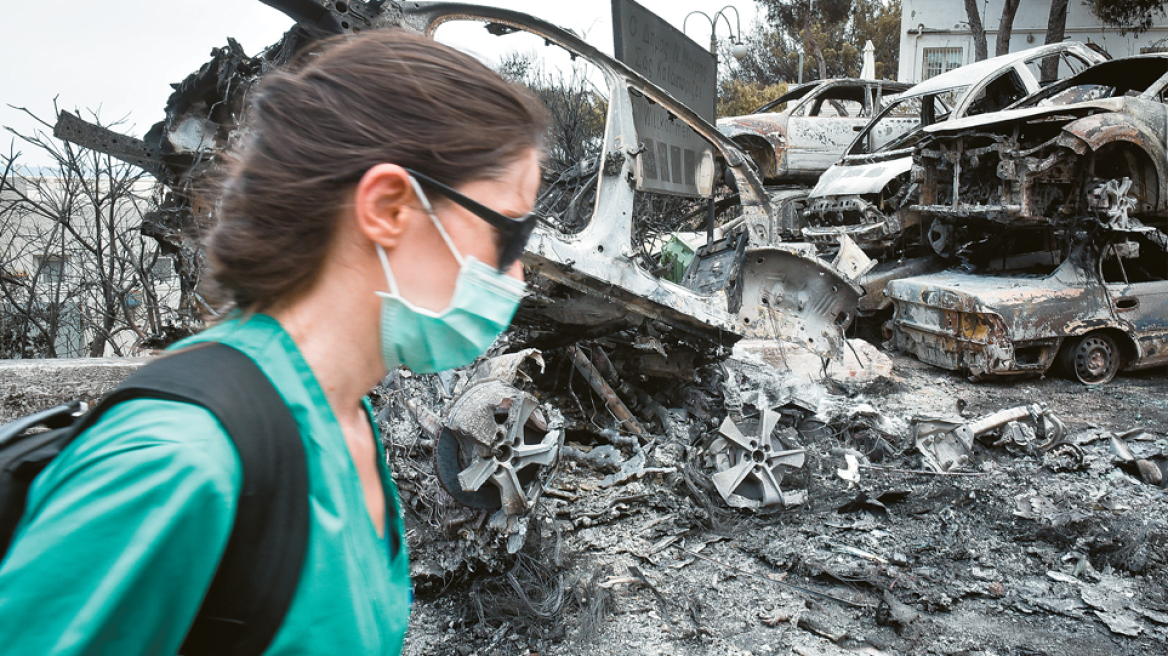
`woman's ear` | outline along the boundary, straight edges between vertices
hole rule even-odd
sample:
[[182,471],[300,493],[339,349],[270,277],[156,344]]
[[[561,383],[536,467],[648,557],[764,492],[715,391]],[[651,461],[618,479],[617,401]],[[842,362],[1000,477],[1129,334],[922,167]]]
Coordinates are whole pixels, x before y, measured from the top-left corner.
[[371,241],[387,249],[395,248],[407,228],[418,202],[409,174],[402,167],[384,162],[369,169],[358,183],[353,195],[355,219],[360,232]]

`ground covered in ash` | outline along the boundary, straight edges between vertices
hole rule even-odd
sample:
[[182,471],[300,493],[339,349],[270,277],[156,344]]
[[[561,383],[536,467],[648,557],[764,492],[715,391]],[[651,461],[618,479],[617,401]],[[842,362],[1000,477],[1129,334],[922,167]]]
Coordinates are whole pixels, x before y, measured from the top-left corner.
[[[893,376],[865,385],[809,385],[751,358],[695,364],[693,380],[637,378],[634,358],[612,359],[625,382],[652,397],[638,410],[648,437],[632,440],[560,353],[548,351],[542,374],[536,361],[525,363],[516,383],[562,414],[566,445],[556,462],[525,483],[534,507],[521,517],[461,507],[434,481],[433,442],[407,408],[442,408],[464,383],[456,377],[401,377],[384,388],[379,404],[404,500],[417,590],[405,654],[591,655],[596,654],[1168,654],[1168,516],[1165,489],[1145,481],[1156,477],[1117,456],[1119,445],[1152,464],[1168,447],[1168,371],[1121,376],[1109,385],[1092,389],[1058,378],[976,383],[893,354]],[[785,475],[780,485],[790,507],[730,508],[711,482],[714,443],[726,415],[749,427],[765,407],[778,413],[783,445],[804,448],[807,461]],[[933,474],[914,445],[913,417],[946,415],[955,421],[975,419],[1006,408],[1033,403],[1046,404],[1067,426],[1065,445],[1045,452],[1021,433],[994,432],[976,439],[968,468],[952,475]],[[611,458],[587,457],[603,446]]]

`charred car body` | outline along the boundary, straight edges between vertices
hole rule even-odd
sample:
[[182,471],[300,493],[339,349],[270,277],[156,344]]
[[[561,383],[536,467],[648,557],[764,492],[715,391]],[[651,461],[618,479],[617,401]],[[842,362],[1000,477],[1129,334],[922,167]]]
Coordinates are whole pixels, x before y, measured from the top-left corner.
[[[1104,62],[1028,97],[1010,110],[926,128],[918,143],[913,176],[920,181],[920,203],[911,208],[929,224],[930,243],[938,253],[963,258],[976,272],[945,273],[896,281],[885,289],[896,308],[892,326],[894,344],[933,364],[978,375],[1044,372],[1057,362],[1072,377],[1086,384],[1106,383],[1119,371],[1168,363],[1165,345],[1168,317],[1168,266],[1163,229],[1168,223],[1168,154],[1168,108],[1163,101],[1168,82],[1168,55],[1152,54]],[[1056,269],[1038,277],[1017,275],[1017,267],[1042,267],[1070,253]]]
[[[248,89],[269,69],[285,64],[322,36],[398,25],[431,36],[450,26],[474,24],[476,31],[515,41],[517,33],[591,67],[589,82],[608,88],[598,95],[599,126],[584,140],[591,148],[569,166],[547,173],[538,209],[551,217],[551,226],[536,231],[524,260],[532,272],[559,286],[554,294],[538,293],[528,303],[552,308],[540,318],[545,324],[578,327],[583,318],[597,331],[623,324],[639,329],[652,322],[666,325],[679,342],[726,346],[743,337],[784,337],[810,345],[818,353],[841,352],[843,326],[850,322],[857,290],[822,261],[770,247],[778,218],[765,189],[739,149],[716,128],[658,86],[571,33],[532,16],[505,9],[450,2],[303,2],[264,0],[298,22],[279,43],[250,58],[234,42],[213,52],[213,60],[178,86],[168,102],[167,117],[141,141],[99,129],[63,112],[56,130],[58,137],[126,159],[152,172],[167,188],[163,205],[142,228],[180,258],[185,289],[196,290],[201,266],[197,238],[214,220],[211,204],[200,194],[201,181],[218,166],[220,153],[240,137],[235,128],[246,111]],[[689,230],[709,236],[677,283],[658,275],[661,250],[670,233]],[[686,144],[649,148],[639,133],[641,111],[650,111]],[[581,312],[572,314],[570,305],[579,303]]]
[[835,162],[859,132],[891,97],[910,88],[910,84],[886,81],[849,79],[831,79],[799,85],[748,115],[718,119],[718,128],[729,137],[750,157],[763,179],[768,182],[789,181],[814,181]]
[[1091,215],[1120,230],[1142,223],[1161,228],[1168,224],[1168,154],[1164,148],[1168,134],[1168,107],[1164,102],[1168,79],[1168,54],[1159,53],[1114,60],[1100,64],[1036,93],[1007,111],[926,128],[918,144],[915,176],[921,180],[919,203],[911,208],[930,224],[933,246],[944,255],[956,254],[968,233],[976,234],[994,225],[1068,225]]
[[859,284],[866,290],[859,309],[872,312],[888,306],[881,292],[888,280],[933,271],[945,265],[932,259],[931,237],[922,230],[919,213],[912,209],[920,192],[920,172],[912,174],[914,147],[929,126],[996,111],[1040,89],[1042,81],[1074,73],[1104,60],[1104,56],[1075,41],[1044,46],[980,61],[926,80],[899,96],[863,129],[839,161],[824,174],[809,195],[802,234],[805,239],[831,252],[842,234],[848,235],[869,255],[881,261]]
[[[742,337],[782,339],[828,359],[841,353],[859,292],[838,270],[811,254],[773,247],[782,222],[790,220],[792,201],[771,198],[742,152],[717,128],[649,80],[571,33],[539,19],[512,10],[449,2],[353,2],[264,0],[298,22],[281,41],[252,58],[233,43],[214,52],[212,61],[179,85],[168,102],[167,117],[142,140],[131,140],[62,113],[56,131],[61,138],[123,158],[152,172],[166,189],[165,201],[142,229],[182,256],[185,289],[197,291],[200,266],[199,233],[214,222],[213,205],[201,196],[202,181],[217,170],[223,150],[248,135],[240,130],[250,88],[268,71],[311,49],[314,38],[381,27],[402,27],[456,45],[466,29],[500,38],[515,52],[538,51],[540,62],[559,57],[581,81],[580,90],[553,88],[549,95],[556,123],[537,209],[548,221],[534,232],[523,258],[530,290],[494,357],[444,380],[443,398],[450,401],[442,418],[410,407],[431,438],[440,481],[449,495],[467,507],[500,511],[490,534],[508,536],[511,553],[522,544],[521,518],[534,500],[529,487],[554,459],[565,434],[607,441],[609,446],[637,447],[621,469],[629,476],[644,474],[643,423],[656,422],[665,433],[674,422],[658,401],[623,381],[654,381],[650,389],[687,386],[719,375],[710,371]],[[519,365],[545,356],[561,371],[566,368],[585,378],[601,412],[567,408],[561,423],[558,410],[524,390]],[[701,243],[675,280],[665,275],[665,246],[678,234],[701,235]],[[741,496],[740,483],[756,465],[733,439],[724,446],[719,466],[737,472],[724,491]],[[793,466],[795,456],[776,446],[762,476],[769,481],[779,468]],[[572,139],[556,139],[572,115],[578,119]],[[782,502],[773,485],[754,502]]]
[[1080,230],[1014,230],[984,243],[974,263],[965,269],[895,280],[885,290],[893,303],[892,344],[929,364],[978,376],[1045,373],[1057,366],[1074,379],[1089,385],[1108,383],[1117,372],[1168,364],[1168,236],[1149,228],[1124,231],[1097,228],[1089,234]]

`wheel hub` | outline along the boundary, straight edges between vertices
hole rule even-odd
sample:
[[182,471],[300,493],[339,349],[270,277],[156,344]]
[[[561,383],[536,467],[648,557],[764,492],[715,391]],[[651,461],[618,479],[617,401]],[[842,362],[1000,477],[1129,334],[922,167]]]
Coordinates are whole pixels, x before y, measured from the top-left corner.
[[535,480],[542,468],[552,463],[558,454],[562,430],[550,426],[534,397],[497,379],[488,379],[469,385],[452,404],[436,449],[436,468],[440,484],[459,502],[470,507],[488,509],[502,507],[507,514],[521,514],[529,508],[530,502],[525,487]]
[[1118,369],[1119,363],[1115,345],[1109,338],[1098,336],[1087,336],[1074,348],[1073,357],[1074,375],[1082,382],[1089,385],[1105,383],[1111,379]]
[[1132,225],[1130,218],[1132,212],[1136,209],[1138,202],[1134,195],[1130,192],[1133,185],[1131,178],[1125,177],[1120,180],[1110,179],[1095,186],[1088,194],[1088,206],[1099,214],[1101,219],[1105,218],[1106,222],[1113,228],[1123,230],[1130,229]]
[[791,506],[803,502],[800,495],[782,491],[779,486],[786,471],[792,468],[801,468],[805,460],[805,451],[799,448],[789,448],[780,434],[775,431],[780,415],[765,409],[759,421],[743,421],[740,426],[727,417],[718,431],[719,435],[710,446],[709,451],[713,458],[713,474],[710,479],[729,506],[736,507],[763,507],[777,505]]

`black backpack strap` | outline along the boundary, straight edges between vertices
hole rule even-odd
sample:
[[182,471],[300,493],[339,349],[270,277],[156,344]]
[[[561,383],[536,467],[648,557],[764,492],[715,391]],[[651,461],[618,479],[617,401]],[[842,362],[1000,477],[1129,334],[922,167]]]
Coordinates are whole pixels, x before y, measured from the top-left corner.
[[[29,489],[34,479],[69,443],[75,434],[72,425],[83,407],[80,401],[75,401],[17,419],[0,427],[0,561],[4,558],[26,508]],[[48,429],[40,432],[26,433],[31,429]]]
[[170,354],[139,369],[80,422],[77,433],[92,424],[106,409],[127,399],[147,397],[191,403],[204,407],[218,419],[234,443],[242,465],[243,483],[232,532],[209,590],[179,653],[185,655],[258,656],[268,647],[283,622],[297,588],[307,548],[309,526],[307,464],[299,431],[291,412],[268,378],[246,354],[220,343],[207,343]]

